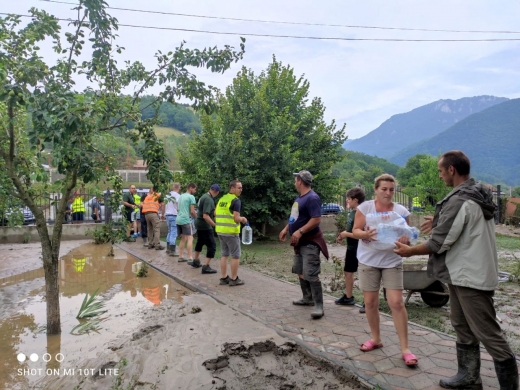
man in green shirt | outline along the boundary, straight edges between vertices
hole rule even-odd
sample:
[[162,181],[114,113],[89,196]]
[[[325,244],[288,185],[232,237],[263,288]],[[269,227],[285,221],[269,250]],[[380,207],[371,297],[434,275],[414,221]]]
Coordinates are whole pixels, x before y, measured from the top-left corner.
[[131,237],[130,232],[131,232],[131,228],[133,224],[132,217],[132,213],[134,212],[135,206],[134,194],[136,194],[136,188],[134,184],[129,187],[129,192],[125,192],[123,195],[122,202],[124,206],[124,218],[127,222],[127,238],[124,240],[130,242],[135,242],[135,238]]
[[[197,185],[194,183],[189,183],[186,192],[179,197],[178,206],[177,224],[179,235],[182,235],[179,247],[179,262],[185,262],[192,259],[192,246],[194,230],[194,227],[191,222],[191,217],[196,218],[197,215],[195,209],[196,201],[194,195],[197,189]],[[185,244],[188,252],[188,258],[183,258]]]
[[218,184],[212,184],[210,187],[209,192],[203,195],[199,200],[198,205],[197,216],[195,220],[195,226],[198,236],[195,248],[194,260],[191,264],[195,269],[201,266],[199,258],[200,254],[204,245],[206,245],[207,250],[205,263],[202,267],[201,274],[210,274],[217,273],[217,270],[211,268],[209,264],[214,257],[216,250],[216,244],[213,230],[215,223],[213,219],[215,211],[215,199],[219,194],[221,189]]

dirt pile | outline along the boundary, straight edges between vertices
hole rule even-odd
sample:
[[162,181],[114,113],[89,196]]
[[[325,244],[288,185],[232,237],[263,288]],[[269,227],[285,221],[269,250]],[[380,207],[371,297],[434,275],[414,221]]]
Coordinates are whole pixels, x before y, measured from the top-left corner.
[[357,389],[361,387],[338,366],[334,366],[325,361],[309,357],[295,344],[289,343],[278,345],[269,340],[262,342],[258,342],[248,346],[243,343],[226,343],[223,347],[223,353],[219,357],[205,361],[203,365],[209,370],[213,371],[212,375],[217,389],[311,389]]

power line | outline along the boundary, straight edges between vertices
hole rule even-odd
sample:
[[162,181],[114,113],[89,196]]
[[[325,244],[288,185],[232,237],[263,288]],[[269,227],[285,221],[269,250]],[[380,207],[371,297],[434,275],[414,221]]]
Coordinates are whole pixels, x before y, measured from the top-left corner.
[[[456,30],[434,29],[415,28],[393,27],[372,26],[354,25],[331,24],[299,22],[280,21],[253,19],[239,18],[223,17],[203,15],[189,14],[158,11],[134,9],[129,8],[113,7],[108,6],[107,8],[117,10],[134,12],[176,16],[198,18],[225,20],[251,22],[277,24],[300,25],[312,26],[331,27],[356,28],[361,29],[372,29],[391,30],[410,31],[433,32],[466,33],[479,33],[502,34],[520,34],[520,31],[498,30]],[[52,3],[72,5],[80,5],[77,3],[54,0],[40,0],[40,1]]]
[[[117,24],[121,27],[162,30],[189,32],[202,33],[208,34],[223,35],[250,36],[257,37],[282,38],[320,40],[337,41],[363,41],[386,42],[487,42],[510,41],[520,41],[520,38],[498,38],[476,39],[408,39],[386,38],[356,38],[334,37],[299,36],[295,35],[262,34],[252,33],[227,32],[179,28],[125,24]],[[0,15],[12,15],[22,17],[33,18],[33,15],[11,14],[2,12]],[[60,21],[74,22],[75,20],[71,19],[55,18]]]

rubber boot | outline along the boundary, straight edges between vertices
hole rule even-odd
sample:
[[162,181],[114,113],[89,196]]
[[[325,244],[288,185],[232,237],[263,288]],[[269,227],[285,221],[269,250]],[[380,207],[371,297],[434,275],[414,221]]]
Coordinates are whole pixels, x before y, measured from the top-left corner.
[[170,252],[168,253],[170,257],[176,256],[176,252],[175,254],[176,249],[176,245],[171,245],[170,243]]
[[443,379],[441,379],[439,383],[442,388],[453,389],[465,389],[478,390],[482,389],[482,381],[480,377],[480,368],[481,364],[480,355],[480,349],[479,345],[466,345],[457,343],[456,345],[458,368],[458,372],[454,377]]
[[148,241],[147,237],[143,237],[143,246],[147,247],[148,245]]
[[324,314],[323,303],[323,294],[321,281],[317,281],[319,282],[311,282],[310,284],[314,301],[314,308],[311,314],[312,319],[317,319],[321,318]]
[[293,305],[307,306],[311,306],[315,304],[314,303],[312,297],[312,293],[311,289],[310,282],[307,281],[303,279],[299,278],[301,289],[303,294],[303,298],[299,300],[295,301],[293,301]]
[[169,255],[170,253],[170,244],[168,243],[166,243],[166,254]]
[[495,369],[500,386],[500,390],[519,390],[519,376],[517,362],[515,357],[506,360],[501,362],[494,360]]

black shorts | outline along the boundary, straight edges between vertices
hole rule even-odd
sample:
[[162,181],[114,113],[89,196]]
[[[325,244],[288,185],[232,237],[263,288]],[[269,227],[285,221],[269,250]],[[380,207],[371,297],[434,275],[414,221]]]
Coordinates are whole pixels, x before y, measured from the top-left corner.
[[132,212],[128,212],[127,210],[125,218],[126,219],[128,223],[132,223],[133,222],[132,217]]
[[345,258],[344,272],[349,272],[353,273],[358,271],[358,266],[357,251],[349,250],[347,250]]

